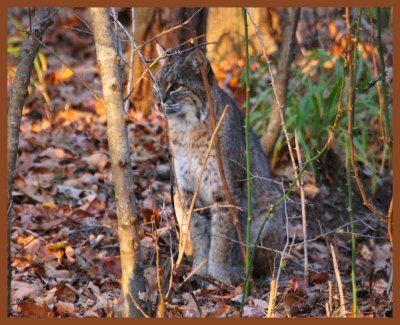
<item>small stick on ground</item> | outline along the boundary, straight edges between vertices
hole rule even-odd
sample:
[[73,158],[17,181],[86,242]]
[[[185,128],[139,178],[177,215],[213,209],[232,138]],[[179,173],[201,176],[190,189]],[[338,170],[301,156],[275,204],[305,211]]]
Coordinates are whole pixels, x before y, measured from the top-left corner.
[[331,317],[333,308],[332,295],[332,281],[328,281],[328,302],[329,312],[329,316],[327,315],[328,316],[326,317]]
[[277,288],[276,281],[275,279],[272,279],[270,285],[270,293],[269,300],[268,311],[266,317],[267,318],[271,318],[273,314],[273,311],[275,307],[275,303],[276,289]]
[[334,248],[332,244],[330,244],[331,253],[332,257],[335,274],[336,280],[338,285],[338,289],[340,300],[340,304],[339,311],[343,317],[346,317],[346,310],[344,296],[342,283],[340,275],[339,268],[337,262],[336,256]]

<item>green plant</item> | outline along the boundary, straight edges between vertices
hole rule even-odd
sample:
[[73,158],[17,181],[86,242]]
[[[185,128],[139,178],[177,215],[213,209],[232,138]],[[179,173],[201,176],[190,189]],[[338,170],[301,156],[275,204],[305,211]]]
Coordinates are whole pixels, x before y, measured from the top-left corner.
[[[341,84],[346,72],[346,66],[343,58],[336,58],[322,49],[315,49],[307,58],[307,64],[315,64],[306,74],[303,67],[293,64],[289,87],[287,105],[285,113],[286,121],[286,126],[291,135],[294,136],[294,129],[298,130],[299,142],[306,159],[310,160],[326,143],[330,127],[334,121],[337,111]],[[355,110],[354,142],[358,153],[357,157],[358,161],[370,175],[372,192],[376,189],[379,166],[382,159],[383,144],[379,140],[379,129],[373,128],[374,122],[379,115],[379,101],[375,87],[363,91],[367,83],[373,79],[371,66],[371,62],[358,55],[357,67],[355,74],[357,89],[357,100]],[[252,90],[251,103],[251,114],[250,121],[255,131],[260,136],[263,132],[267,124],[273,98],[272,89],[268,82],[269,77],[265,63],[261,63],[261,68],[250,75],[250,86]],[[334,138],[341,151],[345,153],[345,144],[347,117],[343,116],[339,124]],[[283,135],[281,135],[276,144],[272,157],[272,164],[276,161],[277,157],[286,147]],[[331,70],[324,67],[324,63],[328,61],[336,62]],[[318,177],[315,163],[311,163],[310,168],[316,178]],[[259,60],[259,56],[255,56],[250,59],[252,63]],[[343,102],[347,101],[346,91],[342,98]],[[388,122],[392,123],[391,109]]]

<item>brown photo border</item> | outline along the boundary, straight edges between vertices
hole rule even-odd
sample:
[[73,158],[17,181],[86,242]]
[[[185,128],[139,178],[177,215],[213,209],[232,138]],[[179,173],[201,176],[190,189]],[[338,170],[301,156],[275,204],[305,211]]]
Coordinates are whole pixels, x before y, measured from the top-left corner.
[[[138,320],[117,318],[111,319],[86,318],[82,319],[63,318],[59,319],[7,318],[7,224],[7,137],[7,43],[7,9],[13,7],[88,7],[92,6],[103,7],[117,6],[122,7],[195,7],[199,6],[216,7],[238,7],[242,6],[255,7],[341,7],[349,6],[354,7],[394,7],[393,14],[392,38],[393,48],[393,121],[394,125],[393,132],[393,193],[398,194],[394,198],[394,215],[393,219],[394,239],[394,250],[398,252],[400,243],[397,237],[399,222],[398,217],[400,210],[399,201],[400,172],[396,165],[400,160],[400,112],[395,111],[400,107],[400,83],[398,73],[400,62],[399,56],[400,46],[400,0],[394,0],[302,0],[258,0],[248,1],[232,0],[228,1],[218,0],[204,0],[200,1],[190,0],[172,0],[168,1],[152,0],[99,0],[95,1],[57,0],[53,2],[46,0],[29,1],[25,0],[1,0],[0,7],[0,29],[3,41],[3,48],[0,54],[1,91],[0,100],[0,120],[1,128],[0,145],[3,158],[0,162],[0,182],[2,190],[0,198],[1,210],[0,227],[1,231],[0,238],[0,321],[15,324],[49,324],[58,321],[63,322],[76,321],[88,324],[98,324],[98,322],[116,323],[125,322],[143,322],[147,324],[152,323],[166,322],[171,324],[175,322],[188,322],[200,324],[204,319],[142,319]],[[393,298],[394,309],[392,318],[376,319],[363,318],[359,319],[335,319],[323,318],[329,322],[337,322],[342,321],[355,323],[378,321],[392,324],[400,319],[397,308],[397,302],[399,287],[398,275],[394,271]],[[222,321],[237,324],[247,322],[293,322],[297,324],[318,324],[322,319],[315,318],[275,319],[216,319],[208,318],[207,321],[214,323]],[[394,253],[393,264],[394,270],[399,270],[399,260]]]

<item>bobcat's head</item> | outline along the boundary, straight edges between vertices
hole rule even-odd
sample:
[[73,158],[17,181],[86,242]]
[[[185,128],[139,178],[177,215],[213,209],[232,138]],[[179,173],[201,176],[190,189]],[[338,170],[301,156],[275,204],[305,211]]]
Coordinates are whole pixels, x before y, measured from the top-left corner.
[[[161,60],[162,64],[156,78],[162,98],[162,100],[158,99],[162,104],[168,119],[177,122],[187,123],[187,126],[203,122],[207,118],[209,110],[205,88],[196,54],[193,50],[189,55],[185,56],[178,54],[170,55],[166,58]],[[209,62],[202,51],[200,51],[203,63],[209,82],[211,88],[217,84]],[[163,56],[167,53],[160,47],[158,47],[159,55]],[[155,98],[159,97],[156,91]]]

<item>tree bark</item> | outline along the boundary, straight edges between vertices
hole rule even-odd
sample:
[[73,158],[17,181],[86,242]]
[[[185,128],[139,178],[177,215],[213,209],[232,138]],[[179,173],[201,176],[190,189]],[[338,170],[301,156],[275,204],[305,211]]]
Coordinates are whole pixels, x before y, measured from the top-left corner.
[[119,73],[118,63],[120,59],[114,46],[114,35],[108,11],[104,8],[90,8],[93,21],[93,27],[97,57],[101,78],[107,118],[107,134],[111,160],[111,164],[116,201],[122,274],[121,282],[125,308],[124,317],[142,317],[139,293],[144,290],[143,268],[140,261],[140,242],[138,234],[137,206],[133,191],[133,179],[127,133],[123,111],[124,107],[121,79]]
[[11,278],[12,274],[11,265],[11,247],[10,245],[12,210],[11,206],[12,202],[12,188],[14,182],[18,150],[20,125],[23,107],[28,93],[28,88],[31,76],[35,58],[37,54],[40,44],[38,40],[41,40],[47,28],[53,23],[52,16],[54,9],[48,8],[37,9],[32,25],[32,29],[28,32],[26,37],[22,44],[20,52],[19,61],[8,104],[7,153],[8,189],[8,198],[9,202],[8,213],[8,273],[7,282],[8,286],[7,301],[7,310],[9,317],[11,313]]
[[[295,40],[297,26],[300,10],[299,8],[287,8],[287,21],[283,33],[283,42],[281,52],[278,63],[278,68],[275,80],[277,93],[281,105],[282,112],[286,111],[285,110],[287,98],[287,91],[290,67],[293,57],[293,51]],[[264,150],[269,157],[272,152],[282,128],[279,109],[277,102],[275,100],[273,103],[269,121],[266,130],[261,139],[261,143]]]

